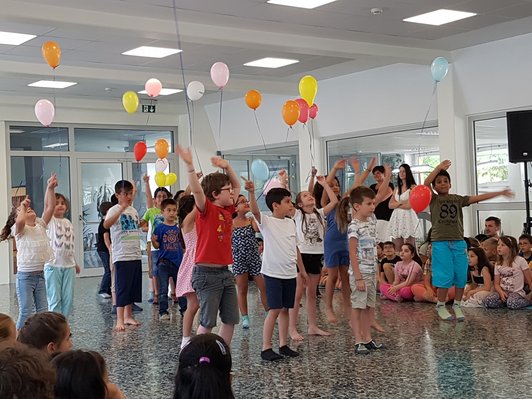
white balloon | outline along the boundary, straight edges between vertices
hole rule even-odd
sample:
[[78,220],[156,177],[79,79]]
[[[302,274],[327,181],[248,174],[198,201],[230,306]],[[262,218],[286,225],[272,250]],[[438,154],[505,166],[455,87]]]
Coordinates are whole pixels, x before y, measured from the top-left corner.
[[157,159],[155,164],[155,168],[157,172],[163,172],[167,169],[169,164],[167,159],[166,158],[162,159],[160,158],[158,159]]
[[202,83],[198,81],[192,81],[188,84],[187,89],[187,94],[190,100],[195,101],[201,99],[205,91],[205,87],[204,87],[203,83]]

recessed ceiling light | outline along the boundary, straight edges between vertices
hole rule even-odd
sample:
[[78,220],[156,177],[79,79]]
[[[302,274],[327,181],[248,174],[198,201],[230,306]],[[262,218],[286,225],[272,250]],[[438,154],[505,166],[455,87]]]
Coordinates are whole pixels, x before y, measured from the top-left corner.
[[302,8],[307,9],[311,9],[319,7],[326,4],[333,2],[337,0],[268,0],[267,3],[271,4],[287,6]]
[[[184,91],[180,89],[162,88],[160,93],[158,94],[164,96],[170,95]],[[148,94],[146,90],[144,90],[137,92],[140,94]]]
[[294,64],[299,62],[299,60],[289,59],[277,58],[268,57],[250,62],[244,64],[244,66],[260,67],[265,68],[278,68]]
[[143,57],[158,58],[164,58],[171,55],[176,54],[183,50],[177,49],[167,48],[146,46],[142,46],[122,53],[124,55]]
[[440,9],[435,11],[415,16],[408,18],[402,20],[408,22],[424,24],[439,26],[445,24],[477,15],[476,13],[466,12],[444,9]]
[[0,44],[7,45],[19,45],[24,43],[36,37],[36,35],[16,33],[10,32],[0,31]]
[[48,88],[63,89],[77,84],[77,82],[57,81],[40,80],[40,81],[35,82],[28,84],[28,86],[33,87]]

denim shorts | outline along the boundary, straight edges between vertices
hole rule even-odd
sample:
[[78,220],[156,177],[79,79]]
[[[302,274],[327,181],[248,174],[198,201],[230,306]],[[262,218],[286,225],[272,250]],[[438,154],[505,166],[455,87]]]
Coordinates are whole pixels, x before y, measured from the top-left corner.
[[235,280],[231,271],[226,266],[220,267],[216,267],[200,265],[196,265],[193,269],[192,280],[192,286],[197,295],[200,307],[200,325],[207,329],[216,326],[218,310],[223,324],[234,325],[239,323],[239,313]]
[[441,288],[449,288],[453,286],[457,288],[464,288],[466,284],[468,271],[468,254],[466,242],[463,240],[454,240],[450,241],[432,241],[432,282],[433,286]]

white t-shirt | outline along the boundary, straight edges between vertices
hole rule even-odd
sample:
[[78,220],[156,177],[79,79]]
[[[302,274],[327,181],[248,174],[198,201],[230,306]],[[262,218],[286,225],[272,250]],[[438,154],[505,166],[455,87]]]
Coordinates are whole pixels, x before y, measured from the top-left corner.
[[46,264],[57,267],[75,267],[76,263],[74,255],[74,236],[72,223],[67,218],[58,218],[52,217],[47,228],[47,233],[52,250],[52,257]]
[[292,219],[286,218],[281,219],[266,215],[261,212],[261,223],[257,222],[264,241],[264,249],[262,263],[261,273],[270,277],[282,279],[291,279],[297,277],[297,249],[295,225]]
[[[128,261],[141,259],[139,217],[135,207],[129,206],[121,214],[117,221],[109,228],[112,246],[112,259],[113,263],[119,261]],[[121,212],[121,206],[118,204],[109,209],[106,219],[110,218]]]
[[[357,255],[358,263],[360,272],[365,274],[376,273],[377,256],[376,245],[376,227],[377,219],[373,214],[367,221],[361,221],[357,219],[353,219],[348,226],[347,234],[349,239],[354,238],[358,240]],[[352,274],[352,269],[349,270]]]
[[323,209],[317,210],[321,218],[321,222],[315,212],[310,214],[305,213],[298,209],[293,218],[296,225],[297,245],[301,253],[312,254],[324,254],[324,230],[325,218]]
[[521,256],[517,256],[513,262],[511,267],[506,266],[496,265],[494,271],[494,275],[500,277],[500,285],[503,290],[507,293],[517,293],[523,297],[526,295],[524,289],[524,271],[528,269],[528,265],[525,259]]
[[17,248],[17,269],[21,272],[30,272],[43,271],[44,265],[52,258],[52,252],[46,230],[46,225],[42,218],[37,218],[35,226],[31,226],[25,225],[23,231],[16,235],[16,225],[12,225],[11,234],[15,237]]

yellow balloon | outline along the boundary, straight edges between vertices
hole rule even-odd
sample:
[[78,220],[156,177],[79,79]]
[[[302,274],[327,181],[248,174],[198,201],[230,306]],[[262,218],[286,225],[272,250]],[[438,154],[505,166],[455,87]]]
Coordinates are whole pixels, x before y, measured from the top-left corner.
[[122,101],[123,106],[126,111],[130,114],[134,113],[136,112],[139,105],[139,99],[137,94],[133,91],[128,91],[123,94]]
[[316,79],[313,76],[307,75],[300,80],[299,85],[299,92],[301,96],[308,104],[310,108],[314,103],[315,98],[317,93],[318,87]]
[[170,173],[166,175],[165,186],[170,186],[177,182],[177,175],[174,173]]
[[164,187],[166,184],[166,174],[165,176],[164,172],[157,172],[155,176],[155,181],[157,186],[160,187]]

